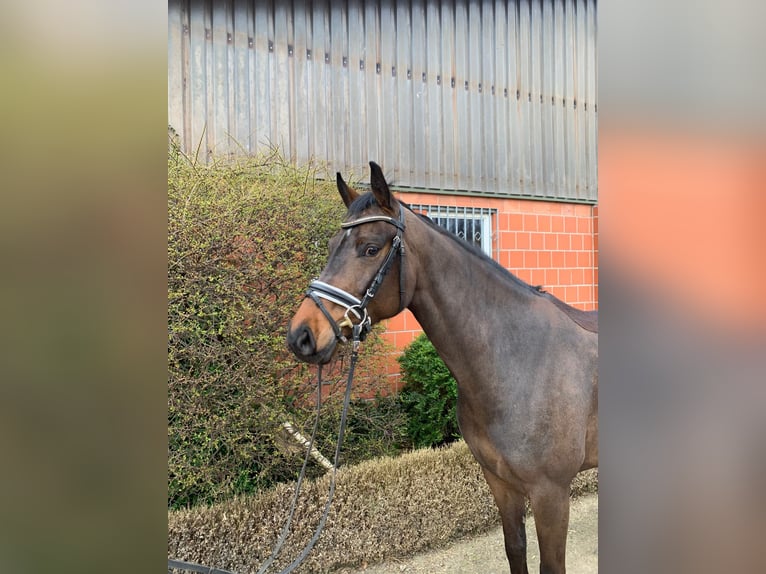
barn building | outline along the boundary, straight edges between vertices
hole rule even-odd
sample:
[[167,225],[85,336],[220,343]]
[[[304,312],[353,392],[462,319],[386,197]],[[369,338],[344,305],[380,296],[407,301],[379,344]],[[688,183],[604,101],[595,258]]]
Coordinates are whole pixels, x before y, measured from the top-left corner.
[[[258,152],[274,147],[296,164],[318,161],[356,181],[368,182],[370,159],[380,164],[402,200],[478,246],[521,279],[544,288],[570,304],[586,310],[598,308],[598,271],[596,2],[592,0],[295,0],[291,2],[250,0],[168,0],[168,115],[184,149],[202,159]],[[401,350],[422,331],[413,316],[407,311],[388,321],[385,338]],[[390,389],[399,388],[397,363],[390,361]]]

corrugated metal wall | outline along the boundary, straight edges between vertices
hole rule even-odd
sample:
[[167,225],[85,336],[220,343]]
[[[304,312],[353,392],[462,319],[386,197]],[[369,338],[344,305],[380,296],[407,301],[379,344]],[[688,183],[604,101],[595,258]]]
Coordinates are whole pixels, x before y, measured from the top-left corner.
[[376,160],[398,187],[595,202],[597,197],[596,6],[595,0],[457,0],[442,2],[431,0],[380,1],[280,0],[169,0],[169,124],[179,133],[184,149],[204,160],[209,156],[256,152],[275,145],[292,161],[325,160],[331,169],[366,177],[368,160]]

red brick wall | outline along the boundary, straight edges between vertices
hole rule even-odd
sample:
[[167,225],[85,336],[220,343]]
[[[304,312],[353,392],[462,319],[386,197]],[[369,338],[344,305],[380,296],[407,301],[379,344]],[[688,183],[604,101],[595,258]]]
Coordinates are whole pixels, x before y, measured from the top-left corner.
[[[523,280],[534,285],[541,285],[548,291],[571,305],[587,310],[596,309],[598,304],[598,206],[527,200],[438,195],[422,193],[402,193],[401,198],[408,203],[441,206],[482,207],[497,210],[493,218],[493,257],[502,265]],[[395,359],[407,345],[423,331],[410,311],[406,311],[387,321],[384,337],[394,348],[387,365],[390,391],[397,392],[400,386],[398,363]]]

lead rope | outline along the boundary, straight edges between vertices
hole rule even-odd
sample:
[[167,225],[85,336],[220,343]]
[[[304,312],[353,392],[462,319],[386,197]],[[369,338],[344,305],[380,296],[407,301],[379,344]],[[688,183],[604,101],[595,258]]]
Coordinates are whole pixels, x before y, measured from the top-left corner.
[[[306,558],[319,538],[326,522],[333,498],[336,484],[336,476],[344,435],[354,373],[358,357],[358,350],[361,339],[362,330],[361,325],[355,325],[352,330],[353,336],[353,344],[345,393],[331,479],[327,501],[324,510],[314,534],[297,558],[278,574],[289,574]],[[297,483],[288,518],[277,543],[271,555],[261,567],[256,574],[263,574],[273,562],[279,553],[289,532],[309,457],[314,441],[318,426],[321,402],[322,366],[319,364],[317,382],[317,410],[314,427],[302,468]],[[184,561],[168,559],[168,570],[177,569],[205,574],[237,574],[234,572]]]
[[[359,340],[357,336],[357,326],[354,326],[354,333],[353,346],[346,388],[344,396],[344,402],[341,416],[339,432],[334,459],[333,469],[332,473],[327,502],[319,523],[312,538],[295,560],[278,574],[290,574],[306,558],[319,538],[326,522],[333,498],[336,484],[336,476],[342,443],[344,438],[347,415],[350,399],[353,377],[358,356],[358,352]],[[259,570],[258,574],[262,574]]]
[[321,399],[322,371],[322,364],[318,365],[317,388],[316,415],[312,434],[307,449],[307,453],[302,466],[291,503],[289,515],[276,545],[271,555],[261,567],[256,574],[263,574],[273,562],[279,553],[288,535],[296,507],[309,457],[313,447],[320,417]]

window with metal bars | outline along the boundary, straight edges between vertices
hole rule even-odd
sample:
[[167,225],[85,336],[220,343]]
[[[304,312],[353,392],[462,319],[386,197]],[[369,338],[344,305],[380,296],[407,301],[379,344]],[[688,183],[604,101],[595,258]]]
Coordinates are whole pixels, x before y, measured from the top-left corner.
[[413,211],[426,215],[438,225],[474,245],[489,256],[493,257],[493,229],[492,222],[497,210],[486,208],[480,208],[453,206],[445,206],[423,205],[409,205]]

